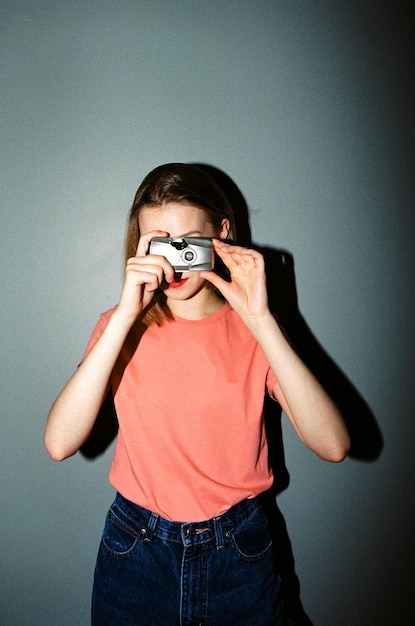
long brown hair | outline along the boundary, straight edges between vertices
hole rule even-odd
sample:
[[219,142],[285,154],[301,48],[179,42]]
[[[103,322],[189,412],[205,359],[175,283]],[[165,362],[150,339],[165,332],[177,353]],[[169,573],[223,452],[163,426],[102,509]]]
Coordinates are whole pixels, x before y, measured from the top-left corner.
[[[138,215],[144,207],[161,207],[171,202],[187,204],[204,211],[209,221],[217,232],[220,232],[223,219],[229,220],[230,226],[228,239],[236,240],[235,219],[233,209],[219,186],[205,171],[191,164],[175,163],[169,163],[157,167],[146,176],[137,191],[129,215],[125,246],[125,262],[136,254],[140,233]],[[172,315],[167,305],[163,292],[159,289],[141,320],[148,326],[153,323],[160,325],[167,320],[172,319]]]

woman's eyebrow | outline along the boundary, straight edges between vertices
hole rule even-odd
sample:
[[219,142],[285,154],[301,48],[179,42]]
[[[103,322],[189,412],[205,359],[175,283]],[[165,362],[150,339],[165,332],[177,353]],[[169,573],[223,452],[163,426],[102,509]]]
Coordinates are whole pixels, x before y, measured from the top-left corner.
[[192,231],[190,231],[186,233],[179,236],[180,237],[185,237],[195,235],[203,235],[202,231],[196,230]]

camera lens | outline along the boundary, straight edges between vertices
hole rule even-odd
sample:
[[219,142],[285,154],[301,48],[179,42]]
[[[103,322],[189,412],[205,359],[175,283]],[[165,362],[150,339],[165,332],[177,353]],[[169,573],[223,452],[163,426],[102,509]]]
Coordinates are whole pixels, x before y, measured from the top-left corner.
[[190,250],[187,250],[183,255],[184,258],[186,262],[191,262],[195,259],[195,255],[194,251]]

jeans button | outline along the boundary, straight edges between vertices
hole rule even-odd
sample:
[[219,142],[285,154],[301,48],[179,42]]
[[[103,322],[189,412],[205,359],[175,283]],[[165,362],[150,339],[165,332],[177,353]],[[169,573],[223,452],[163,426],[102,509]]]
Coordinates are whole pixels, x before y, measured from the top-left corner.
[[196,534],[195,528],[191,527],[187,530],[187,536],[192,539]]

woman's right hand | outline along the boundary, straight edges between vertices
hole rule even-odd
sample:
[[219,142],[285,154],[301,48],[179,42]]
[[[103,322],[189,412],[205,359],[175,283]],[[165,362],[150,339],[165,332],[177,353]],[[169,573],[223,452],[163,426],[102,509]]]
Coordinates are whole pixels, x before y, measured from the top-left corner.
[[170,284],[174,279],[174,270],[172,266],[165,257],[158,255],[151,255],[147,254],[151,239],[154,237],[168,237],[169,233],[157,230],[147,233],[140,238],[135,256],[128,259],[125,270],[124,282],[119,304],[117,309],[119,314],[121,313],[134,321],[151,302],[155,292],[161,285],[164,281]]
[[58,461],[62,460],[76,453],[85,441],[90,433],[107,392],[111,374],[129,331],[136,318],[151,301],[157,288],[165,281],[170,283],[174,278],[174,270],[170,263],[162,256],[147,254],[151,238],[157,236],[169,236],[166,232],[152,231],[140,238],[135,256],[127,261],[124,283],[119,304],[100,336],[55,401],[49,413],[45,433],[45,446],[52,458]]

